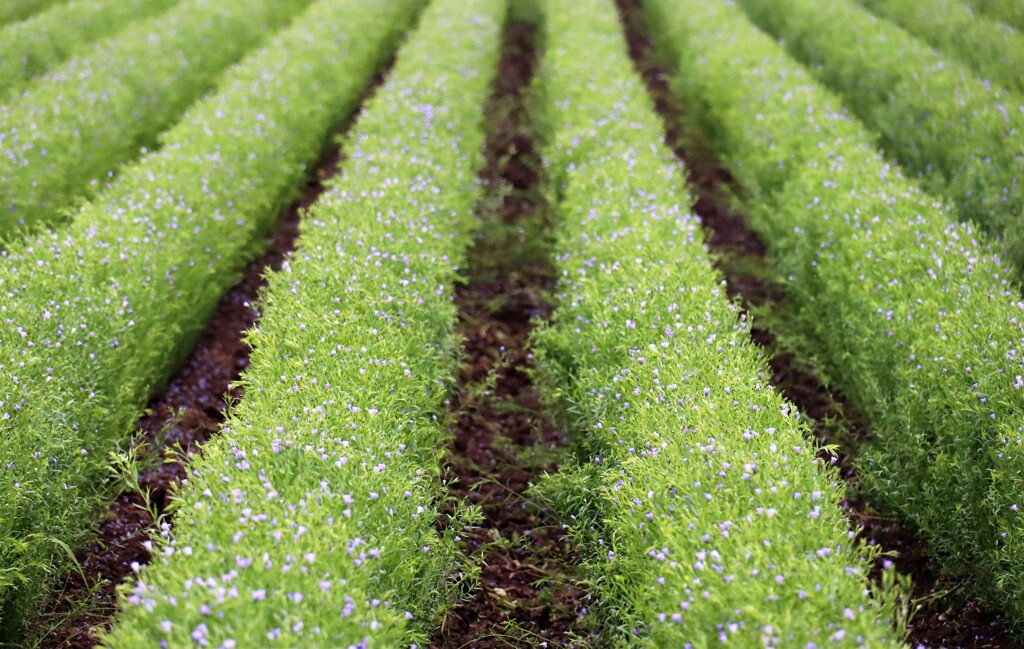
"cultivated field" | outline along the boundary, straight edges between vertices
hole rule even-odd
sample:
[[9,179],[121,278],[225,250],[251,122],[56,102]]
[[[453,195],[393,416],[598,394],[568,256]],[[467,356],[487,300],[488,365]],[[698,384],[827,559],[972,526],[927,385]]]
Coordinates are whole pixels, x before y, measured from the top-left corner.
[[1024,624],[1024,33],[1017,0],[378,0],[9,0],[0,12],[0,647],[634,647],[1015,646]]

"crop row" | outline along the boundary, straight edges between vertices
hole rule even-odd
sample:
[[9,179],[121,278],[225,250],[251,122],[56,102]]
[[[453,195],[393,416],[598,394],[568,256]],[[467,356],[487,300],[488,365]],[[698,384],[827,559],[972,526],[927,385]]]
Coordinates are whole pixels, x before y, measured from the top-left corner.
[[135,158],[142,148],[156,144],[157,138],[196,99],[212,87],[225,69],[284,25],[311,0],[250,0],[244,3],[209,0],[184,0],[163,14],[138,23],[115,39],[104,41],[32,82],[20,96],[0,107],[0,190],[4,218],[0,222],[0,244],[23,230],[52,224],[86,198],[93,196],[120,165]]
[[[254,647],[276,640],[290,646],[416,646],[425,640],[453,595],[461,560],[453,528],[437,533],[437,505],[445,492],[438,471],[448,435],[443,414],[460,343],[454,329],[453,284],[472,238],[483,145],[481,110],[491,90],[505,5],[502,0],[440,0],[432,3],[398,56],[396,67],[360,116],[339,175],[304,219],[297,249],[281,272],[272,274],[260,326],[249,335],[255,351],[244,377],[245,397],[230,415],[224,434],[215,438],[193,464],[188,483],[178,494],[174,531],[128,595],[127,607],[106,642],[109,647],[169,646]],[[337,19],[323,21],[332,30]]]
[[545,152],[560,220],[558,306],[552,325],[538,336],[538,360],[580,445],[578,466],[551,479],[547,492],[574,521],[575,530],[590,550],[585,572],[612,619],[620,619],[623,646],[638,646],[634,633],[643,631],[646,646],[700,647],[723,641],[748,646],[801,646],[855,639],[871,646],[899,643],[884,599],[869,598],[866,578],[873,553],[853,540],[839,503],[844,494],[833,469],[817,457],[817,449],[795,409],[767,384],[763,355],[749,340],[749,323],[730,302],[704,248],[699,221],[687,210],[692,201],[680,184],[680,169],[661,140],[662,127],[638,75],[633,71],[613,5],[606,0],[550,0],[546,3],[547,49],[538,79],[552,131]]
[[61,3],[64,0],[10,0],[0,6],[0,25],[2,25],[27,18],[37,12],[44,10],[49,6]]
[[892,21],[937,49],[969,66],[982,78],[1006,87],[1019,95],[1024,92],[1024,34],[987,16],[978,15],[961,2],[953,0],[857,0],[881,17]]
[[[349,0],[322,0],[269,45],[230,70],[218,93],[191,108],[179,124],[162,136],[163,147],[127,169],[97,199],[76,214],[70,228],[10,246],[0,262],[0,454],[0,637],[16,630],[41,596],[40,586],[63,562],[65,545],[75,547],[91,531],[83,522],[105,499],[107,454],[124,444],[149,395],[163,383],[205,325],[221,294],[229,288],[321,151],[328,134],[357,106],[364,89],[420,6],[415,0],[397,0],[368,7]],[[256,14],[258,5],[246,3],[246,11]]]
[[92,43],[116,33],[134,21],[158,14],[175,4],[179,0],[74,0],[65,5],[60,5],[24,21],[10,25],[0,31],[0,97],[6,97],[22,90],[30,80],[85,49]]
[[1013,624],[1024,624],[1024,523],[1018,514],[1024,463],[1024,410],[1020,391],[1024,384],[1024,332],[1019,287],[1007,280],[1008,269],[987,240],[969,225],[951,222],[956,214],[920,190],[870,147],[868,131],[844,112],[841,103],[731,5],[693,0],[658,0],[651,3],[650,25],[659,25],[664,57],[674,63],[673,90],[708,134],[746,192],[749,221],[768,246],[786,290],[788,342],[820,366],[833,385],[851,400],[873,434],[857,467],[864,486],[881,507],[917,529],[948,571],[974,577],[984,598],[1002,607]]
[[984,14],[1010,25],[1019,30],[1024,30],[1024,6],[1016,0],[968,0],[968,4]]
[[784,42],[786,48],[820,80],[832,88],[867,126],[880,134],[879,144],[908,170],[924,177],[924,187],[936,196],[945,196],[955,201],[960,219],[973,222],[994,234],[1005,234],[1013,261],[1024,271],[1024,179],[1018,177],[1024,162],[1024,98],[995,85],[983,83],[964,66],[945,59],[898,27],[845,0],[825,3],[809,0],[737,0],[755,23]]

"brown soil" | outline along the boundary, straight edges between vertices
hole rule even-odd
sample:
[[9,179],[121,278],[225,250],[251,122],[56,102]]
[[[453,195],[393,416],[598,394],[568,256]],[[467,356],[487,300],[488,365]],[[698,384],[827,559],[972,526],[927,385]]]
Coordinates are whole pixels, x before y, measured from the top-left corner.
[[[136,423],[140,435],[135,445],[151,465],[138,475],[138,486],[148,494],[151,508],[164,522],[170,522],[165,512],[168,496],[186,474],[187,457],[219,430],[229,404],[241,397],[241,389],[234,384],[248,365],[251,350],[243,340],[243,333],[254,326],[260,315],[257,302],[267,272],[277,270],[295,245],[302,211],[312,206],[326,189],[325,181],[336,174],[342,158],[340,145],[331,145],[302,189],[300,197],[285,210],[263,254],[245,267],[241,280],[221,299],[211,322],[166,389],[150,401],[147,414]],[[75,552],[81,570],[68,573],[56,589],[52,604],[35,623],[34,633],[41,649],[90,649],[98,645],[95,629],[108,628],[116,607],[116,588],[132,575],[132,563],[145,564],[151,559],[144,543],[154,531],[154,520],[142,494],[131,489],[122,493],[102,516],[95,541]],[[390,62],[372,79],[358,104],[364,103],[380,85],[394,61]],[[359,110],[354,110],[337,132],[346,133],[354,122]]]
[[451,611],[431,642],[432,649],[484,649],[516,647],[580,647],[583,633],[579,625],[589,597],[571,581],[574,548],[548,512],[530,500],[527,490],[543,473],[557,471],[557,449],[567,443],[561,431],[552,423],[530,378],[531,356],[528,345],[534,319],[547,317],[552,309],[547,297],[555,276],[547,252],[537,255],[521,245],[541,238],[545,206],[537,189],[539,161],[527,125],[522,97],[536,66],[535,25],[513,21],[505,28],[505,46],[488,114],[490,122],[483,179],[489,190],[479,210],[485,225],[469,260],[469,284],[456,289],[460,333],[464,336],[464,356],[457,393],[452,401],[454,439],[448,451],[446,474],[450,495],[481,508],[483,522],[460,532],[462,550],[480,569],[480,587]]
[[[690,190],[698,197],[693,210],[700,216],[709,248],[726,280],[729,297],[739,298],[746,309],[784,309],[784,289],[767,279],[766,248],[728,198],[742,193],[731,176],[699,133],[685,130],[684,110],[671,95],[667,71],[659,64],[644,23],[641,0],[617,0],[631,55],[664,122],[667,143],[686,166]],[[864,540],[885,550],[900,573],[910,575],[913,582],[912,606],[921,607],[910,623],[908,641],[912,646],[960,648],[1018,647],[1006,626],[990,611],[984,610],[977,601],[960,592],[957,578],[938,572],[922,540],[896,522],[876,515],[862,499],[844,503],[848,514]],[[870,435],[844,396],[830,390],[792,354],[778,348],[776,337],[770,330],[754,326],[751,339],[775,354],[770,354],[771,383],[813,421],[815,434],[823,443],[839,443],[842,450],[835,460],[844,479],[856,481],[848,456]]]

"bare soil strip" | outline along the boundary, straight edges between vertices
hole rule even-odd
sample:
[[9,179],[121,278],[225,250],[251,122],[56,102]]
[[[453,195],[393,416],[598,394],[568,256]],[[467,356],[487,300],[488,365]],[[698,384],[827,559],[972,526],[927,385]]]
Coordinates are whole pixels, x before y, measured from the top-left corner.
[[[668,87],[668,74],[657,59],[642,14],[642,0],[617,0],[631,55],[664,122],[667,143],[686,166],[690,189],[697,198],[694,210],[700,217],[716,264],[726,280],[729,296],[740,299],[745,308],[774,310],[784,318],[784,289],[768,280],[766,246],[747,225],[745,218],[734,210],[728,197],[741,193],[730,174],[699,133],[684,131],[680,117],[685,114]],[[885,550],[900,573],[910,575],[914,585],[911,606],[920,609],[911,621],[908,642],[915,647],[1018,647],[1001,621],[961,590],[958,579],[937,572],[921,539],[894,521],[875,515],[865,501],[858,499],[844,503],[853,524],[862,526],[861,537]],[[813,421],[815,435],[821,442],[841,445],[837,462],[843,479],[856,482],[849,458],[869,434],[844,396],[829,390],[791,354],[777,348],[775,335],[768,329],[756,326],[750,331],[753,340],[770,352],[771,383]],[[877,565],[874,577],[881,572]]]
[[538,187],[540,161],[531,137],[523,97],[537,64],[536,25],[511,20],[505,29],[502,55],[495,90],[486,113],[489,119],[485,170],[486,196],[479,209],[484,223],[466,269],[468,283],[456,289],[455,301],[459,312],[459,329],[464,338],[464,357],[451,407],[454,439],[447,456],[446,478],[451,498],[480,507],[483,522],[461,532],[462,549],[480,568],[480,588],[451,611],[430,644],[435,649],[483,649],[521,647],[585,647],[581,622],[589,597],[571,581],[574,550],[559,524],[525,494],[542,473],[557,471],[558,448],[566,446],[564,434],[553,424],[529,375],[532,360],[528,345],[534,319],[547,317],[553,309],[547,297],[555,282],[545,230],[546,207]]
[[[66,574],[52,604],[36,622],[39,649],[90,649],[99,645],[94,630],[107,627],[116,610],[116,588],[135,572],[133,567],[147,563],[151,557],[145,543],[154,531],[153,510],[162,524],[171,525],[166,509],[171,491],[186,476],[188,457],[219,431],[230,403],[242,397],[242,389],[234,384],[248,365],[251,349],[243,339],[244,333],[255,325],[260,316],[257,302],[268,272],[279,270],[286,257],[295,247],[302,212],[312,206],[326,189],[325,182],[337,173],[344,154],[334,139],[351,129],[359,113],[357,108],[338,130],[297,199],[284,212],[263,254],[247,265],[239,282],[222,298],[209,325],[167,388],[148,403],[147,414],[135,424],[140,435],[135,445],[149,465],[138,474],[138,490],[125,490],[101,516],[96,541],[75,552],[82,571]],[[358,103],[364,105],[384,80],[392,66],[393,58],[375,75]],[[148,492],[148,506],[142,494]]]

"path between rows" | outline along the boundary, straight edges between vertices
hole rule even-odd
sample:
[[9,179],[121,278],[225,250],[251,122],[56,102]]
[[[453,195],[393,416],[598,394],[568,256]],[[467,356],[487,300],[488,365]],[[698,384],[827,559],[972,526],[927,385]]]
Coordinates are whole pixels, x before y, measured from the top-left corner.
[[487,110],[489,128],[482,179],[487,189],[478,209],[482,224],[465,273],[468,282],[456,290],[460,334],[464,338],[463,360],[451,408],[453,440],[447,454],[449,495],[464,503],[479,507],[483,520],[460,533],[462,550],[480,569],[479,588],[451,612],[431,642],[435,649],[491,649],[515,647],[587,647],[581,623],[589,598],[572,580],[573,544],[564,536],[563,527],[529,496],[528,488],[545,473],[557,472],[560,450],[568,441],[550,417],[531,379],[530,335],[537,320],[551,315],[549,293],[554,284],[547,208],[539,187],[541,162],[535,149],[524,95],[537,65],[537,25],[513,20],[506,26],[495,91]]

